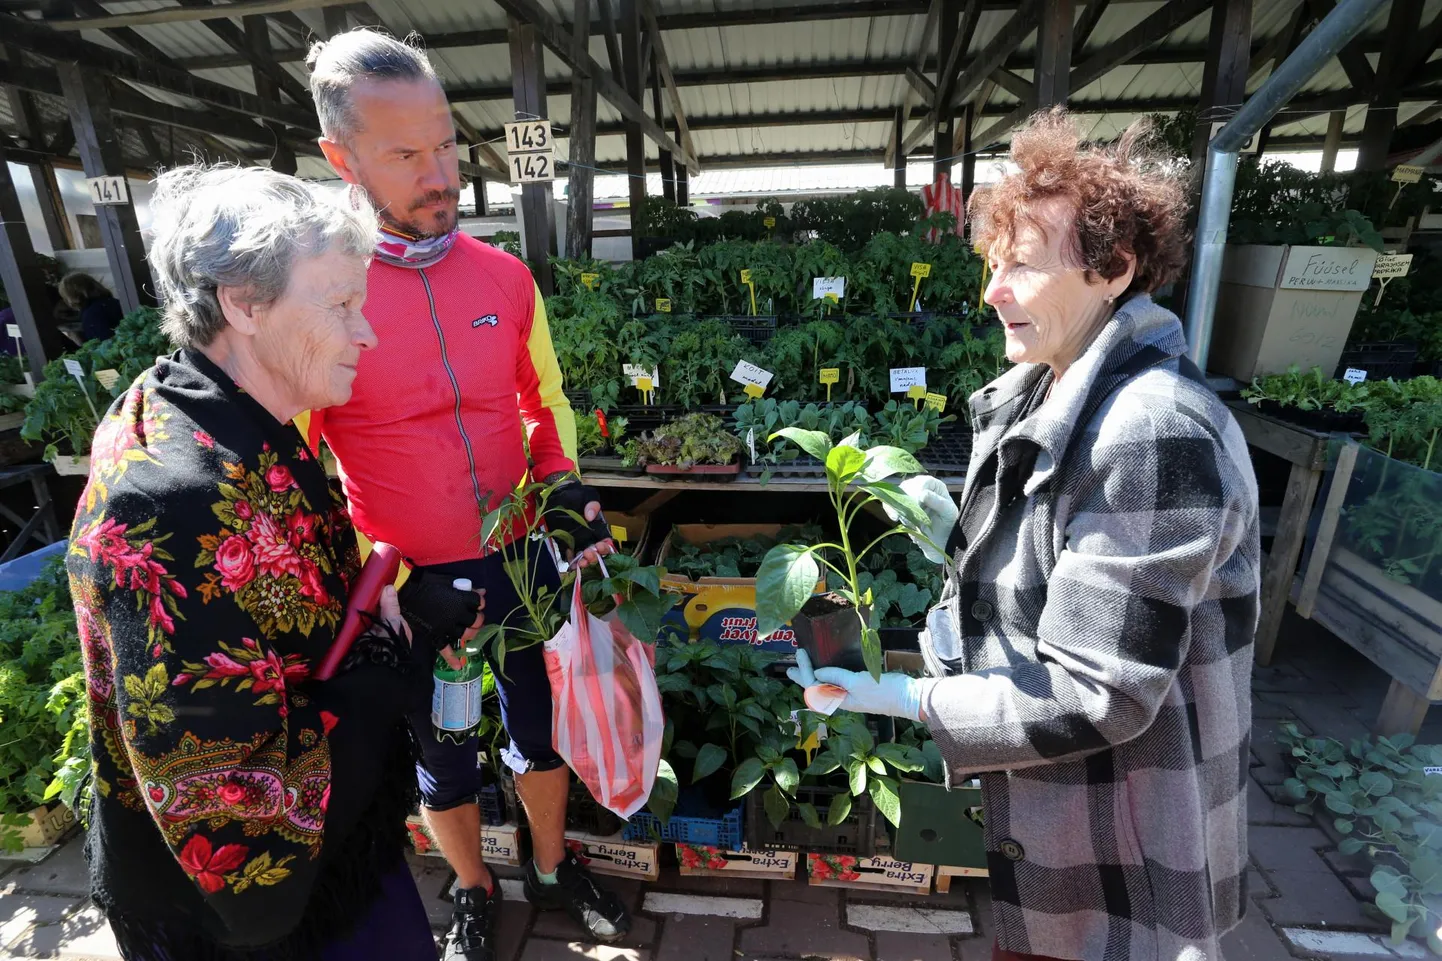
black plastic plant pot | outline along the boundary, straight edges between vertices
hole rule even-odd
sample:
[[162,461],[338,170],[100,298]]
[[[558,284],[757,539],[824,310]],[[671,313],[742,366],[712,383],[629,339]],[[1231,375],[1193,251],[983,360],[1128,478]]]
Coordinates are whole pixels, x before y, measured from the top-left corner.
[[862,640],[862,625],[855,609],[848,600],[841,595],[833,592],[814,596],[807,601],[792,622],[798,648],[806,651],[814,668],[837,667],[855,671],[865,670]]

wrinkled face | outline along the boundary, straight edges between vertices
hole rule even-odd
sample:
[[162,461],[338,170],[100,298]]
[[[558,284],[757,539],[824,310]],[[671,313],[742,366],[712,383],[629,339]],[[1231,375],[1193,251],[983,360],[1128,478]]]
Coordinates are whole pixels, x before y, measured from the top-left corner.
[[377,345],[375,334],[361,312],[366,298],[366,260],[334,249],[322,254],[299,258],[293,265],[286,291],[272,303],[255,309],[255,331],[252,343],[256,361],[298,411],[341,405],[349,401],[360,353]]
[[1112,305],[1106,298],[1118,296],[1130,282],[1131,270],[1111,282],[1091,281],[1072,247],[1074,210],[1068,201],[1057,197],[1036,207],[1036,225],[1019,220],[1010,249],[995,244],[988,257],[991,273],[984,300],[995,308],[1005,329],[1006,357],[1014,363],[1042,363],[1060,373],[1078,357],[1109,317]]
[[458,202],[461,184],[455,128],[444,92],[433,80],[362,80],[351,89],[351,100],[358,129],[351,132],[345,144],[321,141],[328,160],[345,181],[361,185],[368,192],[384,224],[415,237],[441,236],[455,229],[458,222]]

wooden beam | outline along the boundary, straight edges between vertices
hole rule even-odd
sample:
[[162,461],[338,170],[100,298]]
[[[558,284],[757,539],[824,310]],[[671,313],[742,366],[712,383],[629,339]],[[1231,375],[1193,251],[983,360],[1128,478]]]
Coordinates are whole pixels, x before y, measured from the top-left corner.
[[[566,247],[566,257],[575,260],[592,256],[593,210],[597,96],[594,83],[582,75],[574,73],[570,123]],[[589,0],[574,0],[573,39],[578,54],[584,51],[590,32]]]
[[1399,77],[1406,82],[1414,83],[1419,81],[1414,75],[1426,64],[1442,42],[1442,13],[1438,13],[1426,28],[1420,30],[1414,39],[1409,58],[1409,65]]
[[1213,0],[1168,0],[1165,6],[1157,10],[1121,36],[1107,44],[1072,70],[1069,85],[1071,91],[1079,92],[1114,68],[1125,63],[1144,50],[1152,46],[1205,11]]
[[1072,54],[1074,59],[1080,59],[1089,40],[1096,27],[1109,5],[1110,0],[1090,0],[1074,28]]
[[[1304,15],[1305,4],[1299,4],[1283,33],[1279,35],[1286,45],[1277,52],[1270,69],[1274,70],[1293,53],[1306,34],[1308,25],[1307,19]],[[1285,116],[1280,120],[1275,116],[1263,126],[1257,137],[1255,153],[1259,157],[1263,156],[1270,143],[1274,126],[1287,123]],[[1254,74],[1250,67],[1254,67],[1257,62],[1253,58],[1248,71],[1248,83]]]
[[[1355,38],[1340,50],[1336,56],[1352,85],[1361,90],[1372,90],[1376,82],[1375,74],[1361,46]],[[1321,20],[1335,8],[1335,0],[1307,0],[1308,5],[1314,19]],[[1409,48],[1403,46],[1394,50],[1403,51]]]
[[[936,79],[937,95],[929,113],[933,118],[933,181],[942,174],[951,175],[951,148],[955,126],[955,109],[951,101],[951,91],[956,81],[962,48],[971,38],[963,38],[960,32],[963,4],[962,0],[943,0],[937,31],[937,48],[940,62],[944,64]],[[975,0],[970,0],[968,6],[975,6]]]
[[923,106],[929,109],[933,107],[935,102],[937,89],[935,84],[923,75],[914,67],[908,66],[905,70],[904,77],[915,93]]
[[321,8],[337,4],[338,0],[237,0],[221,5],[168,7],[136,13],[84,17],[67,20],[46,21],[50,27],[59,31],[76,31],[88,29],[109,29],[167,23],[188,22],[227,18],[239,16],[273,14],[298,10]]
[[[611,0],[598,0],[602,25],[600,31],[603,37],[613,77],[620,86],[624,87],[625,70],[619,43],[619,32]],[[587,51],[579,49],[578,55]]]
[[55,177],[53,163],[37,163],[29,165],[33,186],[35,190],[49,241],[53,250],[63,250],[72,247],[67,220]]
[[992,39],[958,78],[952,94],[952,103],[959,106],[964,103],[991,74],[995,70],[1003,65],[1007,57],[1011,55],[1031,33],[1036,25],[1036,0],[1023,0],[1019,8],[1008,23]]
[[[639,121],[632,117],[626,117],[626,149],[630,227],[633,260],[642,259],[642,214],[647,201],[645,145]],[[628,95],[639,99],[643,83],[640,44],[640,29],[641,21],[639,0],[619,0],[618,34],[621,42],[625,91]]]
[[[1385,166],[1397,120],[1400,81],[1405,79],[1399,71],[1405,69],[1407,64],[1398,62],[1401,58],[1384,54],[1379,60],[1369,102],[1356,169],[1360,171],[1380,170]],[[1403,52],[1419,31],[1423,0],[1392,0],[1385,34],[1387,49]]]
[[[695,164],[697,154],[691,136],[686,112],[679,93],[658,24],[656,15],[650,0],[645,0],[642,8],[648,33],[652,40],[653,57],[660,80],[664,83],[671,112],[679,135],[677,139],[693,162],[688,166],[691,173],[699,174],[699,166]],[[658,109],[657,123],[665,127]]]
[[1003,68],[999,68],[990,75],[989,79],[1017,98],[1026,102],[1034,102],[1036,91],[1033,84],[1012,71]]
[[[270,36],[266,18],[259,16],[248,16],[243,19],[244,28],[238,28],[228,20],[209,20],[204,22],[205,27],[220,40],[246,58],[256,84],[257,95],[265,99],[278,100],[278,91],[283,92],[296,104],[308,105],[312,102],[307,88],[275,62],[271,55]],[[179,0],[182,4],[195,7],[209,4],[210,0]]]
[[[663,198],[675,203],[675,164],[669,151],[659,150],[658,155],[658,168],[661,175]],[[661,84],[656,62],[653,56],[650,66],[650,84],[654,115],[657,123],[664,127],[667,125],[662,103]]]
[[[905,145],[904,128],[910,117],[914,91],[908,86],[903,92],[892,130],[888,136],[885,163],[886,167],[905,166],[905,153],[911,149]],[[918,74],[925,72],[928,50],[940,20],[942,0],[930,0],[917,49],[914,66],[909,67]]]
[[[554,280],[549,259],[555,252],[555,229],[552,187],[550,182],[523,184],[517,215],[523,226],[524,253],[542,293],[548,295],[554,292]],[[512,18],[509,23],[511,34],[511,69],[515,93],[515,110],[517,118],[549,118],[545,90],[544,48],[539,31],[534,25]]]
[[[136,31],[127,27],[103,30],[103,33],[134,55],[145,58],[172,68],[176,67],[174,60]],[[101,17],[109,16],[109,11],[97,0],[73,0],[75,10],[88,16]]]
[[893,163],[894,177],[894,187],[898,189],[905,189],[907,185],[906,159],[902,150],[902,139],[905,121],[902,107],[897,107],[888,145],[887,156],[895,159],[887,162]]
[[1334,111],[1329,116],[1328,125],[1322,150],[1321,164],[1320,169],[1322,173],[1331,173],[1335,171],[1337,155],[1342,138],[1346,114],[1345,111]]
[[1035,99],[1031,102],[1034,109],[1066,104],[1070,91],[1069,85],[1073,42],[1074,9],[1072,0],[1049,0],[1042,8],[1039,19],[1036,50],[1037,66],[1034,75]]
[[51,320],[53,308],[41,269],[33,248],[16,189],[11,176],[4,147],[0,144],[0,280],[7,294],[22,336],[26,364],[37,383],[44,379],[43,369],[49,358],[58,357],[65,349],[58,328]]
[[1029,105],[1021,104],[1016,107],[1008,114],[996,121],[983,132],[976,135],[973,139],[978,149],[984,150],[996,143],[1028,118],[1033,111]]
[[1406,120],[1398,125],[1401,127],[1406,127],[1429,124],[1442,117],[1442,103],[1435,103]]
[[975,167],[976,157],[972,132],[977,108],[971,102],[963,108],[962,121],[958,126],[957,135],[958,139],[953,151],[961,156],[962,174],[959,184],[964,204],[969,201],[974,190],[975,182]]
[[[336,6],[330,6],[323,9],[323,38],[329,40],[339,34],[349,30],[348,12],[344,7]],[[307,52],[301,48],[293,51],[274,51],[273,55],[279,63],[282,59],[289,60],[292,53],[296,54],[295,60],[304,60]]]
[[15,43],[29,52],[59,62],[84,63],[88,68],[106,71],[120,78],[174,93],[240,114],[276,121],[297,128],[305,136],[319,136],[318,124],[313,111],[305,107],[270,102],[232,87],[202,78],[75,37],[63,35],[45,25],[8,18],[3,23],[7,41]]
[[166,158],[155,135],[153,128],[150,124],[142,121],[129,124],[143,144],[153,169],[159,169],[166,166]]
[[1261,49],[1251,54],[1248,70],[1248,78],[1249,82],[1268,68],[1273,68],[1285,58],[1286,52],[1296,47],[1294,40],[1299,41],[1314,18],[1310,17],[1308,4],[1304,0],[1296,5],[1287,24],[1281,31],[1266,42]]
[[[685,158],[688,168],[699,169],[699,165],[692,154],[669,137],[649,116],[636,97],[630,95],[588,54],[577,56],[572,44],[570,32],[563,27],[543,8],[538,0],[495,0],[499,5],[518,20],[532,24],[543,41],[569,68],[586,74],[597,86],[598,93],[603,96],[627,119],[639,124],[642,133],[659,146]],[[639,64],[639,19],[636,56]],[[623,41],[627,40],[622,22]]]
[[[57,70],[87,177],[124,175],[126,170],[118,129],[111,108],[108,86],[104,74],[73,63],[59,64]],[[134,203],[96,205],[95,210],[113,279],[115,295],[127,312],[156,303],[148,269]]]
[[[1253,0],[1216,0],[1211,16],[1209,35],[1209,56],[1203,71],[1202,86],[1197,125],[1194,131],[1191,154],[1193,164],[1204,163],[1213,122],[1229,118],[1243,103],[1250,67],[1250,42]],[[1200,191],[1200,179],[1195,188]]]

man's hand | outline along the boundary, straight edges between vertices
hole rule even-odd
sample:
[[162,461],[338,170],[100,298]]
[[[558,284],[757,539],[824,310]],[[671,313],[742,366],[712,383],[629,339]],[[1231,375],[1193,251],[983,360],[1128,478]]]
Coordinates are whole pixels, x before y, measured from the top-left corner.
[[406,618],[417,633],[423,635],[430,649],[437,650],[452,668],[459,669],[463,664],[453,649],[457,642],[465,643],[473,638],[484,621],[485,590],[459,591],[452,586],[453,577],[417,570],[404,584],[399,595],[399,602]]
[[[480,599],[475,619],[472,624],[463,634],[460,640],[463,647],[475,637],[484,623],[485,591],[483,589],[474,591]],[[438,651],[441,656],[452,669],[459,670],[463,667],[465,663],[461,656],[456,653],[452,645],[447,645]]]
[[797,649],[797,665],[787,670],[787,677],[809,691],[817,686],[830,685],[846,693],[838,708],[858,713],[877,714],[908,718],[915,721],[924,721],[921,699],[935,680],[914,678],[900,673],[885,673],[878,682],[868,673],[829,667],[813,670],[807,651]]
[[561,483],[553,489],[548,500],[545,518],[548,529],[566,535],[562,544],[564,559],[578,570],[598,561],[600,557],[615,552],[615,545],[610,537],[596,490],[574,479]]

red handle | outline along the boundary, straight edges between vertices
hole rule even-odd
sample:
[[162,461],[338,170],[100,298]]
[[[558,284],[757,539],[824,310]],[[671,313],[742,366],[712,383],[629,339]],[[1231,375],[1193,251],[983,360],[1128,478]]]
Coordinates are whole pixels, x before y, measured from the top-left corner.
[[313,677],[321,681],[329,680],[335,675],[354,642],[366,626],[367,620],[362,614],[375,615],[382,590],[396,579],[402,559],[399,549],[386,543],[376,542],[351,589],[344,619],[332,645]]

